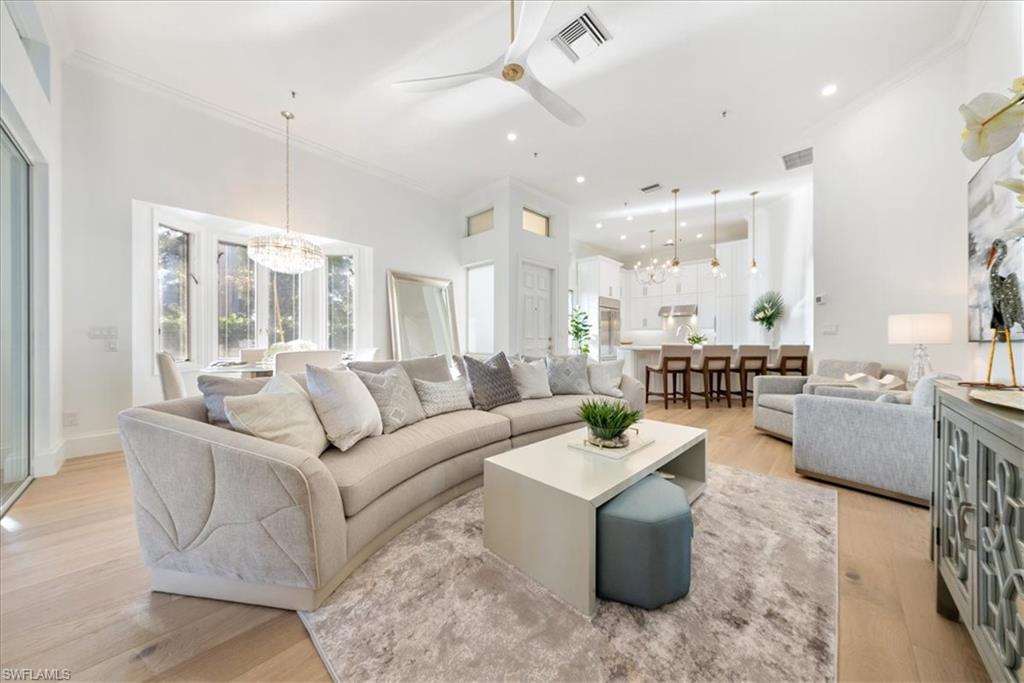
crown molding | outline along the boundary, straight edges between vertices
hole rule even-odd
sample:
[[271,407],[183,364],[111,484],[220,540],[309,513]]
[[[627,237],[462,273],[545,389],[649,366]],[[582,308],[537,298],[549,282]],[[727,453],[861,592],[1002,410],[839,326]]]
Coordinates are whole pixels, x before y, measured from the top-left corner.
[[[214,103],[112,63],[80,50],[76,49],[67,56],[65,63],[111,79],[151,94],[168,98],[193,110],[262,135],[283,141],[285,135],[282,130],[229,108]],[[405,187],[439,200],[448,201],[449,197],[434,187],[426,185],[406,176],[369,163],[311,139],[292,134],[291,139],[293,146],[361,172]]]

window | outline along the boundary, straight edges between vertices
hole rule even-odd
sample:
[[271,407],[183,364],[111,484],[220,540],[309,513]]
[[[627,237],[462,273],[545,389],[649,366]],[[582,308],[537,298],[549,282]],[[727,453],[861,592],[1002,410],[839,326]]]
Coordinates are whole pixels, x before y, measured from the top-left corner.
[[473,215],[467,218],[467,227],[468,235],[471,236],[494,229],[494,210],[492,208]]
[[158,350],[169,353],[178,362],[190,361],[190,328],[189,281],[192,277],[189,254],[190,248],[190,234],[161,224],[158,228],[158,251],[157,255],[159,311]]
[[269,287],[267,315],[269,326],[267,337],[269,344],[291,341],[301,337],[300,314],[300,275],[269,271]]
[[354,258],[350,255],[329,255],[327,259],[327,326],[328,348],[349,353],[354,350],[354,273],[353,268]]
[[494,264],[488,264],[467,268],[467,353],[489,353],[494,351]]
[[217,259],[218,289],[217,314],[218,318],[217,341],[217,358],[238,357],[240,349],[256,347],[256,265],[248,256],[247,248],[243,245],[226,242],[218,242]]
[[529,209],[524,208],[522,216],[522,226],[524,230],[546,237],[549,236],[549,217],[543,215]]

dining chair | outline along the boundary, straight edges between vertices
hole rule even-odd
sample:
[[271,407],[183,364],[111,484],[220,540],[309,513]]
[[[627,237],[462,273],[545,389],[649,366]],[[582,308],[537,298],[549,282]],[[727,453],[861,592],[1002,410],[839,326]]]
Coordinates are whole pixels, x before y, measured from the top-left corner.
[[[662,344],[659,360],[656,366],[645,366],[645,404],[651,396],[662,396],[666,410],[670,398],[674,402],[682,397],[686,400],[688,409],[692,407],[691,388],[689,374],[693,351],[692,345],[686,344]],[[660,375],[662,389],[660,393],[651,391],[651,384],[652,376]],[[683,393],[679,394],[677,380],[681,374],[683,385]],[[669,379],[671,375],[671,394],[669,390]]]
[[739,383],[739,389],[738,393],[741,399],[741,405],[745,408],[748,395],[752,396],[752,383],[749,378],[767,374],[770,350],[769,345],[740,345],[734,356],[732,373],[738,373]]
[[304,373],[306,365],[311,365],[328,368],[332,368],[342,363],[343,352],[335,350],[318,350],[314,351],[299,351],[279,352],[274,357],[274,375],[283,374]]
[[184,398],[186,394],[183,380],[174,357],[169,352],[160,352],[156,354],[157,365],[160,377],[163,396],[164,400],[168,400]]
[[[733,353],[733,347],[729,345],[709,345],[702,348],[700,367],[692,368],[691,372],[698,374],[702,379],[702,392],[692,391],[693,395],[704,396],[706,408],[710,408],[712,399],[719,401],[724,394],[727,404],[731,409],[731,369]],[[724,377],[724,393],[722,387]]]
[[810,349],[810,345],[781,345],[779,348],[777,362],[767,368],[767,373],[776,373],[782,375],[787,375],[792,371],[799,375],[807,375],[809,353]]
[[262,361],[267,351],[267,348],[249,348],[245,349],[240,349],[240,360],[248,364],[258,364]]

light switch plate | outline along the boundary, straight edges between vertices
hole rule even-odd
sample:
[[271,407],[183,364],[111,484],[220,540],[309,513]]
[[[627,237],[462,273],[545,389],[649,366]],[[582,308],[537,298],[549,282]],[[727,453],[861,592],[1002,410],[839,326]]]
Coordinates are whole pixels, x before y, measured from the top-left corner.
[[834,336],[838,334],[839,328],[837,324],[827,324],[823,326],[823,334],[825,335]]

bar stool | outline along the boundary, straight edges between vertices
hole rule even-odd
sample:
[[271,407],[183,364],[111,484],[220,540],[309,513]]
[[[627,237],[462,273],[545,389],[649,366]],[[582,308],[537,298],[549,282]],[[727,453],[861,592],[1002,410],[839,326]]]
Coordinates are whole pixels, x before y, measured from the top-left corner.
[[740,390],[737,392],[741,399],[741,405],[745,408],[748,395],[752,396],[752,384],[747,378],[767,374],[770,349],[768,345],[740,345],[734,358],[734,368],[731,372],[738,373]]
[[[693,372],[701,375],[703,382],[703,392],[692,391],[693,395],[704,396],[706,408],[710,408],[712,398],[717,401],[724,395],[728,405],[731,409],[731,368],[733,349],[731,345],[710,345],[703,347],[702,352],[701,367],[692,369]],[[724,376],[725,390],[723,393],[721,385]],[[717,391],[713,386],[717,382]]]
[[808,361],[810,347],[807,345],[780,345],[777,363],[766,368],[768,373],[776,373],[782,375],[787,375],[792,371],[799,375],[807,375]]
[[[674,402],[682,397],[686,400],[688,409],[692,407],[691,389],[689,376],[693,351],[692,345],[686,344],[662,344],[659,361],[656,366],[645,366],[645,402],[649,400],[650,396],[661,396],[667,410],[669,398]],[[651,375],[661,375],[662,392],[651,392]],[[677,379],[681,374],[683,379],[683,394],[678,393]],[[671,376],[671,393],[669,393],[669,376]]]

